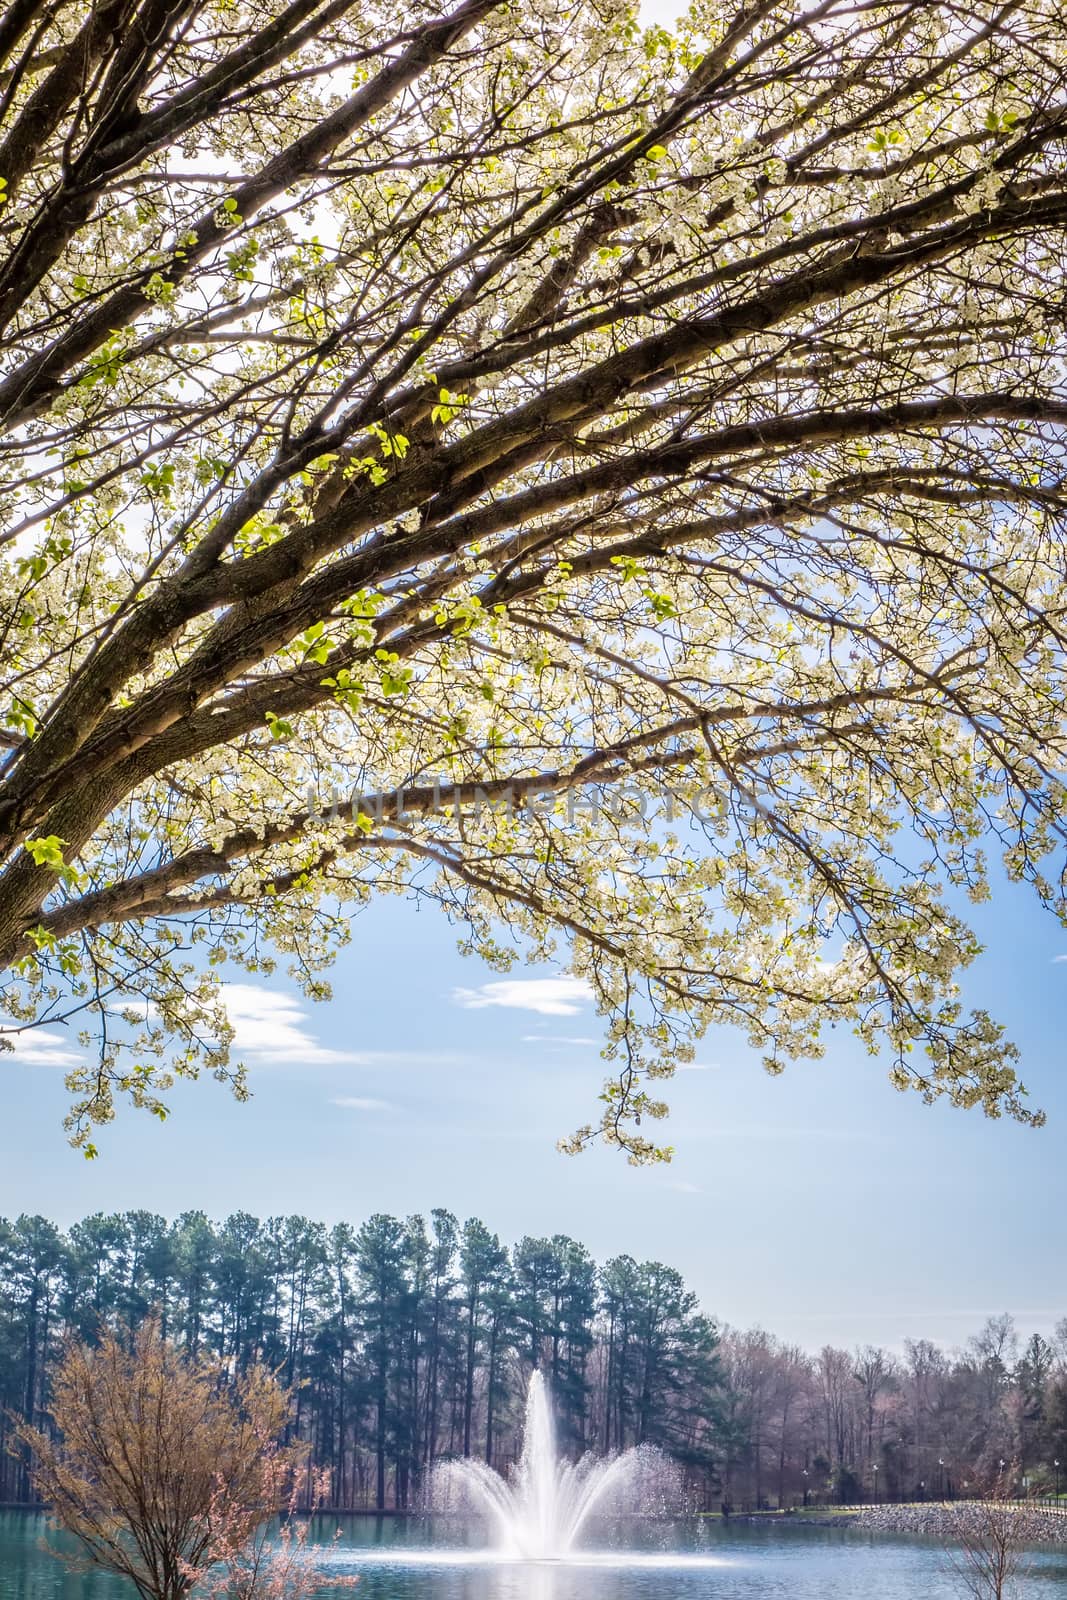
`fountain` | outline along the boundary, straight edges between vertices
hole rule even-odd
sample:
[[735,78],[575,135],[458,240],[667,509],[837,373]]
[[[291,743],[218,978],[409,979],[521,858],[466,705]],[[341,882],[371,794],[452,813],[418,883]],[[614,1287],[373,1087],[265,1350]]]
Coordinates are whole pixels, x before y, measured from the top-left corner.
[[494,1529],[498,1553],[527,1560],[557,1560],[568,1556],[593,1510],[646,1511],[663,1504],[675,1473],[669,1459],[653,1447],[639,1446],[614,1457],[598,1458],[589,1453],[575,1464],[560,1458],[557,1452],[553,1420],[544,1378],[535,1370],[528,1389],[521,1459],[509,1481],[486,1465],[468,1460],[441,1463],[435,1471],[431,1491],[431,1506],[436,1511],[460,1509],[489,1513]]

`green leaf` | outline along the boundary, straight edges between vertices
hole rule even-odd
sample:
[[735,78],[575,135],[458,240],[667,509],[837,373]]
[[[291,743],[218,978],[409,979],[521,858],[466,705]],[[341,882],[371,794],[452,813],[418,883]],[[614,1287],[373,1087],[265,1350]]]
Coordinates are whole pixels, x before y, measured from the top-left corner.
[[25,847],[37,865],[63,869],[66,865],[63,854],[63,850],[67,841],[55,835],[49,835],[26,840]]

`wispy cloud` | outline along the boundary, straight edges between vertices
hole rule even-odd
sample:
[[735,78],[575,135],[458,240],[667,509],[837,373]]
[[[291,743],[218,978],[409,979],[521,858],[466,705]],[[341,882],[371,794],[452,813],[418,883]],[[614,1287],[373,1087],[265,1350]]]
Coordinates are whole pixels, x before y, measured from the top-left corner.
[[330,1103],[339,1108],[370,1113],[391,1111],[395,1108],[391,1102],[369,1097],[343,1096],[332,1099]]
[[521,1035],[521,1042],[525,1043],[556,1046],[570,1046],[593,1047],[602,1043],[601,1039],[591,1036],[579,1036],[536,1034]]
[[688,1195],[698,1195],[704,1192],[700,1186],[683,1180],[676,1180],[668,1183],[666,1187],[675,1192]]
[[467,1010],[500,1007],[533,1011],[542,1015],[567,1016],[576,1015],[593,997],[590,987],[584,980],[571,976],[560,976],[552,978],[502,980],[487,983],[475,989],[457,987],[452,994],[453,1001]]
[[1067,954],[1061,954],[1052,958],[1052,964],[1059,964],[1067,962]]
[[[222,984],[222,1000],[235,1033],[231,1048],[233,1059],[245,1061],[254,1068],[266,1066],[451,1067],[466,1059],[457,1052],[412,1050],[340,1050],[323,1045],[310,1025],[309,1007],[298,996],[257,985],[235,982]],[[14,1048],[0,1052],[0,1060],[67,1069],[85,1060],[75,1041],[57,1032],[38,1028],[7,1034]],[[124,997],[114,1010],[131,1010],[148,1017],[152,1008],[139,999]]]
[[441,1067],[461,1065],[470,1061],[470,1054],[456,1051],[401,1050],[373,1050],[348,1053],[344,1059],[351,1063],[362,1066],[382,1066]]
[[292,1065],[296,1066],[343,1065],[371,1067],[408,1066],[442,1067],[456,1064],[461,1059],[456,1052],[411,1050],[340,1050],[322,1044],[311,1027],[309,1008],[299,997],[251,984],[227,983],[223,985],[223,997],[235,1034],[231,1052],[235,1058],[248,1061],[250,1065]]
[[676,1068],[677,1072],[697,1072],[716,1071],[720,1070],[719,1063],[713,1062],[703,1062],[695,1061],[678,1064]]
[[3,1037],[11,1042],[13,1049],[9,1051],[4,1049],[0,1057],[0,1061],[18,1062],[26,1065],[63,1068],[70,1068],[79,1064],[84,1058],[83,1052],[71,1047],[71,1042],[66,1036],[45,1030],[32,1028],[20,1033],[4,1033]]
[[267,1064],[322,1065],[354,1062],[353,1053],[324,1047],[307,1024],[308,1011],[298,997],[252,984],[224,983],[223,998],[234,1033],[232,1052],[235,1057]]
[[[234,1033],[231,1049],[234,1057],[255,1064],[315,1065],[354,1062],[357,1058],[350,1052],[333,1050],[321,1044],[308,1024],[307,1007],[298,997],[258,985],[228,981],[221,986],[221,996]],[[84,1058],[65,1037],[45,1030],[31,1030],[13,1037],[15,1049],[13,1058],[40,1065],[70,1067]],[[123,997],[114,1008],[115,1012],[131,1012],[148,1021],[154,1009],[140,997]]]

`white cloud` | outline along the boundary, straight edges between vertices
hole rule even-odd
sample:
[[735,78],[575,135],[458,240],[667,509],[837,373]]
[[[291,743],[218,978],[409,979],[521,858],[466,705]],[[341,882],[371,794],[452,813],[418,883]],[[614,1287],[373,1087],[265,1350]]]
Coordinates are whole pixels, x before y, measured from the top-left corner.
[[456,1051],[434,1050],[333,1050],[319,1041],[310,1027],[310,1005],[296,995],[283,993],[280,989],[265,989],[257,984],[222,984],[222,996],[235,1034],[230,1050],[236,1061],[248,1061],[249,1066],[350,1067],[451,1067],[463,1059]]
[[596,1046],[602,1043],[600,1039],[590,1036],[571,1036],[530,1034],[521,1036],[521,1043],[564,1046]]
[[383,1100],[369,1097],[343,1096],[332,1099],[330,1103],[340,1108],[371,1113],[389,1111],[394,1109],[391,1103]]
[[[327,1066],[443,1068],[459,1065],[470,1058],[453,1051],[387,1050],[342,1051],[322,1044],[310,1026],[310,1005],[297,996],[250,983],[223,982],[220,994],[234,1033],[231,1051],[233,1059],[245,1061],[251,1066]],[[0,1029],[0,1040],[9,1039],[13,1049],[0,1048],[0,1060],[67,1070],[82,1063],[86,1057],[70,1036],[37,1027],[20,1031]],[[113,1006],[113,1015],[130,1010],[147,1021],[155,1009],[140,997],[123,996]],[[336,1101],[357,1110],[385,1109],[387,1103],[375,1100]]]
[[[309,1026],[309,1005],[296,996],[254,984],[225,982],[220,993],[235,1036],[230,1049],[233,1057],[254,1067],[343,1065],[363,1067],[449,1067],[464,1059],[457,1052],[405,1050],[339,1050],[323,1045]],[[67,1069],[82,1063],[84,1055],[67,1036],[33,1027],[22,1032],[0,1033],[0,1038],[9,1037],[14,1048],[0,1052],[0,1062],[5,1059],[26,1064]],[[148,1017],[152,1007],[138,998],[123,997],[114,1010],[131,1010]],[[359,1109],[377,1109],[385,1103],[376,1101],[359,1104]]]
[[696,1195],[704,1193],[701,1187],[692,1183],[682,1180],[679,1180],[668,1183],[667,1187],[672,1190],[679,1193],[689,1195]]
[[433,1067],[454,1066],[468,1064],[471,1058],[469,1053],[464,1054],[456,1051],[382,1050],[351,1052],[345,1059],[355,1064],[365,1066],[419,1066]]
[[406,1050],[338,1050],[321,1044],[309,1026],[309,1006],[297,996],[251,984],[223,983],[222,995],[235,1035],[231,1049],[234,1059],[249,1061],[250,1065],[272,1065],[429,1066],[434,1067],[456,1065],[462,1058],[455,1052]]
[[70,1068],[79,1064],[84,1058],[82,1052],[71,1048],[68,1038],[63,1035],[35,1028],[30,1028],[20,1033],[5,1032],[2,1037],[13,1045],[11,1052],[4,1048],[0,1061],[13,1061],[32,1066]]
[[261,1062],[312,1065],[352,1062],[352,1054],[323,1046],[306,1026],[307,1011],[301,1001],[293,995],[245,983],[225,983],[222,987],[222,997],[234,1034],[231,1050],[236,1059],[253,1058]]
[[453,991],[453,1001],[466,1009],[501,1007],[534,1011],[542,1015],[563,1016],[575,1015],[592,997],[592,990],[586,981],[569,975],[552,978],[505,980],[487,983],[476,989],[458,988]]
[[719,1070],[719,1064],[714,1062],[695,1062],[678,1063],[675,1070],[679,1072],[694,1072],[715,1071]]
[[1067,962],[1067,954],[1060,954],[1051,959],[1054,965]]
[[[235,1035],[231,1047],[233,1058],[255,1064],[321,1065],[326,1064],[378,1064],[369,1059],[364,1063],[354,1053],[335,1050],[322,1045],[307,1025],[307,1007],[297,996],[252,984],[228,981],[221,986],[221,997]],[[13,1058],[34,1064],[67,1068],[78,1064],[84,1056],[61,1035],[47,1031],[30,1030],[11,1037],[15,1046]],[[139,997],[124,997],[115,1005],[114,1012],[133,1011],[147,1020],[153,1009]]]

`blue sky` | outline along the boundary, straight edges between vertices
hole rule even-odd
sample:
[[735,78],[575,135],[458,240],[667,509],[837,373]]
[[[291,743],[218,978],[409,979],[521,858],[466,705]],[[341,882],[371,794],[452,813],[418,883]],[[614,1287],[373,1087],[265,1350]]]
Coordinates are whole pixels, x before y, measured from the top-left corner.
[[[967,996],[1004,1021],[1024,1053],[1024,1078],[1050,1122],[1039,1132],[899,1096],[851,1036],[836,1037],[828,1057],[770,1080],[740,1036],[724,1033],[706,1039],[696,1065],[668,1085],[676,1159],[669,1168],[635,1170],[606,1150],[571,1159],[556,1154],[554,1140],[595,1115],[601,1073],[597,1018],[581,997],[544,983],[558,975],[517,969],[506,990],[485,991],[501,977],[457,953],[455,930],[428,909],[386,899],[362,914],[334,973],[335,1000],[311,1007],[283,980],[245,984],[234,996],[241,1052],[252,1070],[253,1101],[239,1107],[212,1081],[178,1091],[166,1127],[130,1111],[100,1137],[101,1159],[90,1165],[64,1143],[63,1039],[34,1062],[1,1060],[0,1212],[41,1211],[64,1224],[97,1209],[300,1212],[329,1221],[447,1206],[462,1218],[477,1213],[510,1241],[525,1233],[570,1232],[602,1259],[618,1251],[657,1257],[681,1268],[709,1311],[736,1325],[759,1323],[812,1349],[824,1342],[899,1344],[918,1335],[960,1343],[991,1313],[1011,1310],[1023,1331],[1047,1330],[1067,1312],[1064,1231],[1067,1095],[1062,1068],[1067,976],[1067,937],[1023,889],[1002,886],[991,904],[969,912],[988,951],[967,977]],[[672,0],[647,0],[645,20],[667,22],[677,9]]]
[[739,1036],[719,1032],[669,1087],[676,1159],[668,1169],[636,1170],[602,1149],[574,1160],[555,1153],[554,1140],[593,1114],[602,1070],[597,1018],[580,993],[543,970],[518,969],[506,979],[456,952],[456,932],[431,911],[390,898],[361,914],[334,974],[334,1001],[312,1006],[286,982],[245,982],[233,994],[242,1053],[252,1069],[254,1099],[242,1108],[212,1081],[178,1091],[166,1127],[129,1111],[101,1138],[101,1158],[90,1165],[64,1143],[62,1070],[58,1060],[7,1061],[0,1152],[0,1213],[38,1210],[64,1223],[93,1210],[146,1206],[169,1215],[198,1206],[217,1216],[241,1207],[263,1215],[296,1210],[329,1221],[447,1206],[461,1217],[477,1213],[509,1240],[526,1233],[569,1231],[601,1258],[617,1252],[655,1256],[681,1268],[710,1311],[733,1324],[761,1323],[802,1344],[880,1342],[895,1346],[914,1335],[961,1343],[989,1313],[1011,1310],[1024,1331],[1046,1329],[1067,1312],[1062,1221],[1067,1100],[1061,1068],[1067,980],[1067,939],[1022,889],[1003,886],[977,919],[988,950],[968,977],[967,992],[1005,1020],[1024,1051],[1024,1077],[1050,1122],[1039,1132],[899,1096],[850,1035],[835,1038],[828,1058],[769,1079]]

